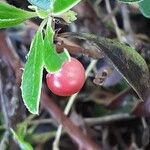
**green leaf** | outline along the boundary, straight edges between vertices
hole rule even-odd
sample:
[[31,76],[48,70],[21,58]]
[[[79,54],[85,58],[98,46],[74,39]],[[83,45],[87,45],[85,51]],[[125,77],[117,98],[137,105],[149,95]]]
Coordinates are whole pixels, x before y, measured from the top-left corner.
[[144,0],[140,2],[139,3],[139,8],[142,13],[145,17],[150,18],[150,0]]
[[53,13],[56,15],[58,15],[68,11],[69,10],[81,1],[82,0],[55,0],[53,7]]
[[42,35],[38,30],[35,36],[31,45],[31,46],[27,62],[26,63],[22,78],[22,86],[21,84],[22,94],[23,100],[25,105],[31,113],[36,114],[38,114],[39,110],[40,97],[41,91],[42,81],[43,63],[43,50],[44,44]]
[[139,2],[144,0],[118,0],[125,3],[126,3]]
[[31,12],[20,9],[10,5],[6,3],[0,2],[0,28],[4,28],[11,27],[15,26],[21,23],[26,20],[36,16],[38,15],[34,12]]
[[30,143],[26,142],[21,136],[17,135],[17,133],[14,133],[16,132],[12,129],[11,128],[12,135],[13,133],[14,138],[18,143],[21,149],[24,150],[33,150],[33,148]]
[[63,15],[58,16],[68,23],[71,23],[77,19],[76,15],[77,17],[77,13],[73,11],[70,10],[68,11],[67,12],[62,14]]
[[142,100],[144,100],[148,98],[150,88],[149,71],[148,67],[145,61],[135,50],[128,46],[115,40],[108,39],[106,38],[98,37],[94,35],[83,33],[80,34],[76,33],[69,33],[65,35],[74,37],[88,41],[94,46],[100,50],[102,50],[106,55],[112,62],[115,67],[123,76],[129,84],[135,91],[141,99]]
[[68,61],[70,57],[68,52],[66,51],[65,51],[62,53],[58,54],[56,51],[55,47],[53,43],[53,39],[54,33],[52,29],[52,28],[47,26],[46,35],[45,34],[44,45],[44,49],[45,47],[44,54],[44,67],[45,67],[47,71],[52,73],[56,72],[60,70],[65,61]]
[[49,13],[48,11],[41,9],[36,6],[31,5],[27,7],[29,8],[37,13],[37,15],[39,18],[44,19],[48,17]]
[[41,9],[45,10],[49,10],[51,8],[52,2],[54,0],[28,0],[32,5],[36,6]]

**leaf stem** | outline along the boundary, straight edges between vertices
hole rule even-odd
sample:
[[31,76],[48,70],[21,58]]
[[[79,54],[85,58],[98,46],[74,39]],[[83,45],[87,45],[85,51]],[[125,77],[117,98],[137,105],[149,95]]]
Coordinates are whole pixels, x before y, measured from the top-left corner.
[[38,31],[41,32],[42,32],[43,28],[44,28],[48,21],[47,17],[46,19],[43,20],[39,27]]

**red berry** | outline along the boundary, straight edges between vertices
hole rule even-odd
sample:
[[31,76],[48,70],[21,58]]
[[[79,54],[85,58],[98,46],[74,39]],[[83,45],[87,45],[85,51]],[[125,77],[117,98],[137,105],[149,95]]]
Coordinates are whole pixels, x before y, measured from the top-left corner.
[[64,63],[60,71],[56,73],[52,74],[50,73],[46,76],[48,88],[55,94],[61,96],[71,96],[71,95],[76,93],[79,92],[84,84],[85,80],[85,71],[83,66],[77,59],[73,58],[71,58],[71,60]]

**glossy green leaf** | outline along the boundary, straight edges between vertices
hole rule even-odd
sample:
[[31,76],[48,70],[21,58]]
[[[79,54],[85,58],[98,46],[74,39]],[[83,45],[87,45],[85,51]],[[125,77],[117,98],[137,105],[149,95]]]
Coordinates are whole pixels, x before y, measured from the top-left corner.
[[23,100],[25,105],[31,113],[36,114],[38,114],[39,110],[40,97],[41,91],[42,81],[43,63],[43,50],[44,44],[42,35],[38,30],[35,36],[31,45],[31,46],[27,61],[23,72],[21,90],[22,88],[22,94]]
[[139,3],[139,8],[142,13],[145,17],[150,18],[150,0],[144,0],[140,2]]
[[47,10],[51,9],[52,3],[53,0],[28,0],[32,5],[36,6],[41,9],[46,10]]
[[15,26],[21,23],[26,20],[36,16],[38,15],[34,12],[31,12],[20,9],[10,5],[6,3],[0,2],[0,28],[4,28],[11,27]]
[[22,150],[33,150],[33,148],[30,143],[27,142],[23,139],[24,138],[18,135],[17,134],[13,129],[11,129],[12,135],[13,133],[14,138],[19,145],[21,149]]
[[64,62],[69,60],[69,56],[70,57],[68,52],[66,51],[65,51],[62,53],[58,54],[56,51],[55,47],[53,43],[53,39],[54,33],[51,27],[47,27],[46,33],[44,41],[44,49],[45,47],[44,54],[44,67],[45,67],[47,71],[52,73],[56,72],[60,70]]
[[123,76],[129,84],[135,91],[141,99],[142,100],[148,99],[147,98],[149,94],[150,86],[149,74],[149,70],[145,61],[135,50],[128,46],[115,40],[108,39],[89,34],[83,33],[84,34],[73,33],[69,33],[65,35],[68,36],[79,38],[88,41],[95,46],[100,50],[102,50],[111,61],[116,68]]
[[135,2],[139,2],[144,0],[119,0],[121,2],[128,3]]
[[63,13],[69,10],[81,1],[82,0],[55,0],[53,7],[53,13],[58,15]]

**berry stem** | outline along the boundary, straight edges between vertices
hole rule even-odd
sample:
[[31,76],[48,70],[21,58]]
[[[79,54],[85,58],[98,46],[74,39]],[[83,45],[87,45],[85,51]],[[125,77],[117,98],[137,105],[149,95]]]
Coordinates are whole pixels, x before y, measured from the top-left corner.
[[[59,143],[62,131],[62,125],[59,125],[59,126],[56,133],[55,139],[53,143],[53,150],[59,150]],[[69,100],[65,108],[64,113],[66,115],[68,115],[71,109],[73,104],[74,104],[75,100],[78,95],[78,93],[77,93],[73,95],[72,95]],[[89,75],[89,74],[92,70],[96,64],[97,62],[97,60],[92,60],[87,68],[85,73],[86,77],[87,80],[87,78]]]

